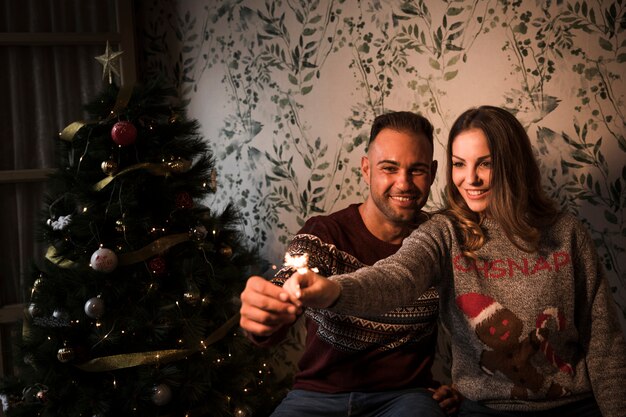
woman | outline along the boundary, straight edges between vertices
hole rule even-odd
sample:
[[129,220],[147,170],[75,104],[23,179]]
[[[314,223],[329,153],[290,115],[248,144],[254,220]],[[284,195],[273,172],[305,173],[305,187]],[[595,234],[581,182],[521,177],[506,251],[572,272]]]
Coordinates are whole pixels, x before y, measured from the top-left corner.
[[465,112],[456,120],[450,132],[447,150],[448,208],[412,233],[395,255],[353,273],[324,278],[310,271],[293,275],[283,288],[296,305],[325,308],[342,313],[360,313],[384,310],[389,305],[398,305],[433,285],[438,287],[442,304],[441,319],[452,335],[453,382],[466,399],[461,406],[461,416],[544,416],[589,416],[626,417],[626,344],[616,316],[608,285],[592,241],[584,227],[571,215],[559,212],[542,190],[540,174],[527,133],[514,116],[499,107],[483,106]]

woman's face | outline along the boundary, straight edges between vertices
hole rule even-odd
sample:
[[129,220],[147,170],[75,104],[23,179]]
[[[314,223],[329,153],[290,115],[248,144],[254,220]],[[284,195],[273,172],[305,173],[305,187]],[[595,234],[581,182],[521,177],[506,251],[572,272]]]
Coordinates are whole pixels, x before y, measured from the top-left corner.
[[475,212],[479,213],[485,211],[488,207],[491,195],[490,185],[491,171],[492,167],[491,162],[491,156],[486,136],[481,129],[473,128],[460,133],[453,139],[452,146],[452,181],[470,209]]

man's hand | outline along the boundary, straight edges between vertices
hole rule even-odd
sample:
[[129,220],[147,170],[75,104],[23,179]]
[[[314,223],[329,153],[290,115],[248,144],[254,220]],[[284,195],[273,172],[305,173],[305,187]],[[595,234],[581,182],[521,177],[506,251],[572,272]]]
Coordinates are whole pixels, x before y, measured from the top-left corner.
[[240,325],[243,329],[256,336],[270,336],[284,325],[293,323],[296,319],[301,309],[288,301],[288,296],[286,292],[278,286],[259,276],[251,276],[248,280],[245,288],[240,297],[242,303],[240,310]]
[[459,411],[459,407],[463,397],[453,386],[443,385],[435,390],[430,389],[433,393],[433,399],[439,402],[439,406],[449,415],[453,415]]
[[300,272],[296,272],[287,280],[283,286],[283,290],[287,291],[290,301],[297,306],[303,305],[309,307],[326,308],[334,304],[341,294],[341,288],[339,284],[324,277],[308,269],[304,273]]

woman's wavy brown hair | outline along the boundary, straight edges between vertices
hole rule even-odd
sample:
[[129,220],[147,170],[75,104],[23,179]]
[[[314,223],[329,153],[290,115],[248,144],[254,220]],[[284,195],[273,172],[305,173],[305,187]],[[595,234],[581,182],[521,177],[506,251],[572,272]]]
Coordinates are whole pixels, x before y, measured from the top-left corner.
[[[537,248],[542,229],[555,221],[558,211],[554,201],[547,196],[542,187],[539,168],[535,158],[529,137],[521,123],[509,112],[501,108],[489,106],[468,109],[456,119],[450,131],[447,148],[447,185],[446,189],[447,201],[446,213],[456,219],[461,230],[464,254],[476,259],[475,252],[485,244],[485,236],[480,226],[486,215],[500,224],[510,241],[525,252],[534,252]],[[490,205],[485,213],[477,213],[470,210],[452,180],[452,143],[459,134],[470,129],[481,129],[487,138],[492,161],[490,185],[491,193]]]

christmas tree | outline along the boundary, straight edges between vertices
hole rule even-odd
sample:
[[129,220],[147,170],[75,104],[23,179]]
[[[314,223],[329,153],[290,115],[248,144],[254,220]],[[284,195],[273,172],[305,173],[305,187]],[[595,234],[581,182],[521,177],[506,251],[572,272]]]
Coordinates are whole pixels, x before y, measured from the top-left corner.
[[2,397],[8,416],[266,416],[283,394],[283,383],[276,382],[262,351],[249,343],[238,330],[237,300],[247,277],[260,263],[255,251],[247,247],[239,229],[237,210],[230,206],[218,213],[201,203],[217,188],[213,159],[206,142],[199,134],[197,121],[187,119],[183,111],[176,106],[175,92],[156,83],[130,89],[108,85],[98,98],[86,106],[89,122],[73,122],[59,136],[59,169],[49,178],[46,199],[40,223],[40,237],[48,246],[47,254],[32,268],[30,301],[16,348],[17,380],[5,380]]

